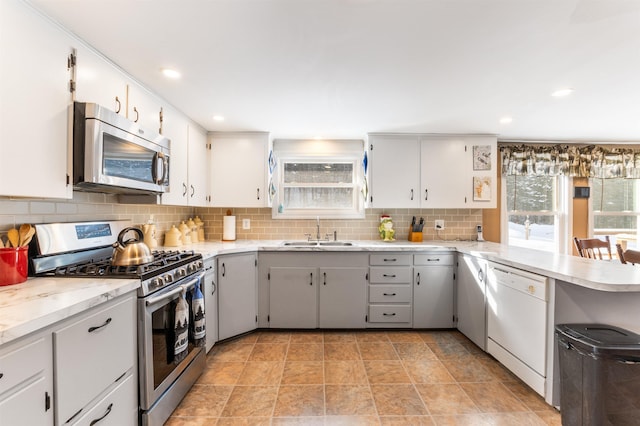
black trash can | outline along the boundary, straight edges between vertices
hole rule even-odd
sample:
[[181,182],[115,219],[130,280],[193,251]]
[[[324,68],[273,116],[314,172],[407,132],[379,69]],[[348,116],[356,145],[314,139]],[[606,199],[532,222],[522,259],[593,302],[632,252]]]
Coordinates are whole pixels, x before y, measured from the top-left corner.
[[560,324],[555,327],[559,353],[559,368],[561,380],[560,409],[563,426],[602,425],[640,425],[640,335],[614,326],[601,324]]

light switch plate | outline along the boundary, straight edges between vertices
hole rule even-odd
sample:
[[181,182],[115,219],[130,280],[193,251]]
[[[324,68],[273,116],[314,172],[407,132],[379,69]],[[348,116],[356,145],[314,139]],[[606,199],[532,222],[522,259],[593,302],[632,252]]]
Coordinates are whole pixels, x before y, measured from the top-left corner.
[[245,230],[249,230],[250,228],[250,219],[242,219],[242,229]]

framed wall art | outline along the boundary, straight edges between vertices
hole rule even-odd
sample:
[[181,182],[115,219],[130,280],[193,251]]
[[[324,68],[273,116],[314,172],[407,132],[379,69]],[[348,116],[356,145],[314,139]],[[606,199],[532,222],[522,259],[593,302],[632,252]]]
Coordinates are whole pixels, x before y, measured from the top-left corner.
[[492,194],[491,193],[491,177],[487,176],[473,176],[473,201],[491,201]]
[[492,166],[491,164],[492,160],[491,155],[491,145],[478,145],[473,147],[473,170],[477,171],[484,170],[491,170]]

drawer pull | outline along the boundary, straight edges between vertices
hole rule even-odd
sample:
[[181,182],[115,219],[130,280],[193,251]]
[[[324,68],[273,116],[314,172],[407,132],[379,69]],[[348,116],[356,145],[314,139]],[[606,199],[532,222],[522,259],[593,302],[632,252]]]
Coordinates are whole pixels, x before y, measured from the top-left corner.
[[436,258],[434,259],[428,258],[427,261],[430,262],[434,261],[439,262],[440,260],[440,258]]
[[392,258],[388,259],[386,258],[382,260],[385,262],[394,262],[398,260],[396,258]]
[[393,313],[388,314],[390,313],[383,313],[383,316],[395,316],[396,314],[395,312]]
[[384,296],[395,296],[398,294],[394,293],[383,293]]
[[112,320],[112,318],[108,318],[102,325],[98,326],[94,326],[89,328],[88,331],[90,333],[102,328],[108,325]]
[[385,277],[395,278],[397,276],[394,274],[383,274],[384,278]]
[[99,418],[95,419],[96,420],[91,421],[90,426],[93,426],[102,420],[109,415],[112,410],[113,404],[112,402],[107,408],[107,409],[104,415]]
[[0,380],[2,378],[4,374],[2,373],[0,373]]

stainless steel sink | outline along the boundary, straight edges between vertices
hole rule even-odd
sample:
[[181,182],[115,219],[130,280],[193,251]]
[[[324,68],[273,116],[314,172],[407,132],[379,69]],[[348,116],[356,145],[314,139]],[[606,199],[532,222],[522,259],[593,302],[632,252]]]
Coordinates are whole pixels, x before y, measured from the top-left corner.
[[290,241],[282,243],[284,246],[293,247],[344,247],[353,246],[353,243],[344,241]]
[[286,242],[283,244],[284,246],[301,247],[314,247],[318,245],[318,243],[314,241],[293,241],[291,242]]

